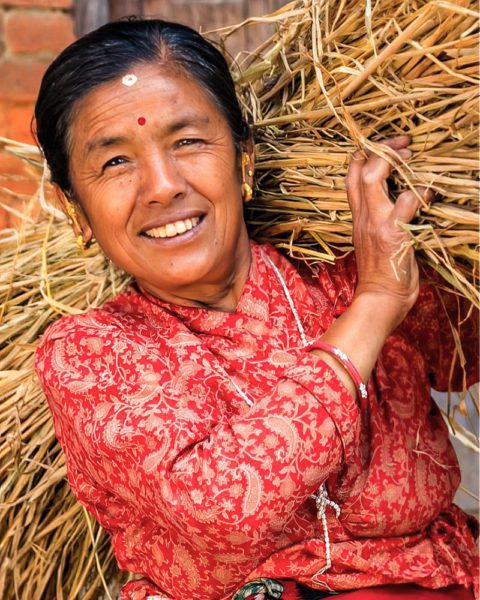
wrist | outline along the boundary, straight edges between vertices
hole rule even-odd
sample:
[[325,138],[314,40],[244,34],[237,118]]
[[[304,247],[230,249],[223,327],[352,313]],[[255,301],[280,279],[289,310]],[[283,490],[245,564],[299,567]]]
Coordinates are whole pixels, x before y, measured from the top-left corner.
[[[349,307],[324,333],[321,340],[338,348],[347,355],[360,375],[363,382],[367,381],[383,346],[387,338],[402,320],[408,311],[404,304],[398,301],[390,295],[377,292],[357,291]],[[336,360],[323,351],[314,349],[313,353],[321,353],[331,366]],[[344,370],[337,365],[332,367],[349,379]]]
[[371,323],[375,328],[379,336],[386,339],[390,334],[404,319],[413,305],[414,301],[398,297],[387,293],[368,291],[356,291],[351,304],[352,309],[362,315],[365,320],[372,319]]
[[321,339],[312,342],[307,348],[307,350],[319,350],[326,353],[335,358],[335,359],[343,368],[348,374],[354,384],[359,396],[360,397],[366,399],[368,395],[366,386],[360,374],[351,360],[348,355],[337,347]]

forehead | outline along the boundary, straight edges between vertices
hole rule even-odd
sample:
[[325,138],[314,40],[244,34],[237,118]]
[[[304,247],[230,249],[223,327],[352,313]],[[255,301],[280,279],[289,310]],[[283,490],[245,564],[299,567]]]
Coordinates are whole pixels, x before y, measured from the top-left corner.
[[77,102],[70,121],[70,142],[75,143],[77,138],[94,135],[97,130],[106,127],[125,127],[132,119],[136,120],[140,116],[165,122],[184,114],[193,114],[204,115],[210,119],[226,122],[225,118],[208,92],[195,78],[187,75],[178,69],[173,69],[156,64],[134,66],[116,79],[98,86]]

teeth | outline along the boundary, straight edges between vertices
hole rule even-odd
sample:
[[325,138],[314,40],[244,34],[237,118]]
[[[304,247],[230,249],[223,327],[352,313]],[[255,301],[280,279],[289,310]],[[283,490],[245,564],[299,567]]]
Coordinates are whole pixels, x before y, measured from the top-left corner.
[[150,237],[157,238],[168,238],[177,236],[182,234],[198,225],[200,218],[198,217],[193,217],[171,223],[145,231],[145,234]]
[[175,223],[175,226],[177,234],[181,234],[186,232],[187,229],[184,221],[183,221]]
[[170,223],[165,226],[166,236],[169,237],[173,237],[177,234],[176,225],[177,224]]

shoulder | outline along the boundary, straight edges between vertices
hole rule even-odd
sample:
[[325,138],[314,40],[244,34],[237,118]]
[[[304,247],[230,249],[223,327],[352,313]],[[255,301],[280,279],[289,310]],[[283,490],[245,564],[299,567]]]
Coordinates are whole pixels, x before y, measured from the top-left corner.
[[283,263],[287,263],[297,271],[303,278],[314,282],[320,280],[325,276],[341,285],[354,283],[356,279],[356,264],[355,253],[352,249],[344,252],[336,251],[332,251],[328,254],[322,254],[321,249],[316,253],[306,248],[305,254],[301,257],[289,254],[288,249],[280,250],[269,243],[259,243],[251,240],[251,247],[254,252],[264,252],[278,267]]
[[83,313],[64,316],[60,318],[48,326],[40,341],[40,345],[44,344],[51,340],[61,338],[80,330],[93,332],[98,331],[118,331],[126,328],[128,323],[142,318],[141,311],[134,293],[127,291],[106,302],[103,306],[89,310]]
[[113,298],[100,307],[92,309],[80,314],[64,316],[50,324],[39,340],[38,350],[55,340],[78,335],[99,335],[103,337],[110,335],[133,334],[137,336],[145,335],[152,327],[152,316],[154,312],[158,322],[161,311],[149,309],[150,302],[133,289],[129,289]]
[[67,364],[71,371],[74,364],[88,357],[98,356],[96,363],[102,362],[110,355],[124,356],[127,350],[145,346],[149,342],[151,334],[154,330],[146,301],[135,292],[130,290],[117,296],[99,308],[92,309],[84,313],[62,317],[50,325],[39,340],[35,355],[35,369],[41,380],[45,381],[47,374],[58,377]]
[[278,265],[279,261],[288,261],[309,288],[311,294],[315,301],[321,305],[327,303],[340,313],[351,303],[356,286],[357,276],[355,253],[351,251],[343,254],[339,252],[330,255],[331,262],[324,260],[318,260],[314,257],[310,258],[306,253],[305,259],[293,258],[267,244],[261,246]]
[[327,255],[321,260],[306,253],[302,259],[288,256],[287,252],[281,252],[269,244],[257,244],[253,241],[252,249],[259,249],[268,255],[271,260],[280,268],[287,263],[289,269],[296,272],[307,286],[316,306],[331,306],[338,317],[351,303],[357,282],[357,267],[354,251],[349,251],[342,253],[338,251]]

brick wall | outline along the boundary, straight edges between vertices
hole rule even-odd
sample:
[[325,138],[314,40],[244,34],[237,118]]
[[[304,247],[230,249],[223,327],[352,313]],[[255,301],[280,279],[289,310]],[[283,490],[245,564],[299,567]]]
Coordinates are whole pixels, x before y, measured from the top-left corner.
[[[30,131],[34,103],[41,78],[46,68],[56,54],[74,39],[73,21],[71,13],[73,0],[0,0],[0,135],[29,143],[33,143]],[[35,190],[35,186],[30,180],[28,169],[20,159],[0,153],[0,202],[18,209],[18,198],[13,198],[9,190],[25,195],[25,199]],[[13,224],[14,219],[8,211],[0,209],[0,228]]]

